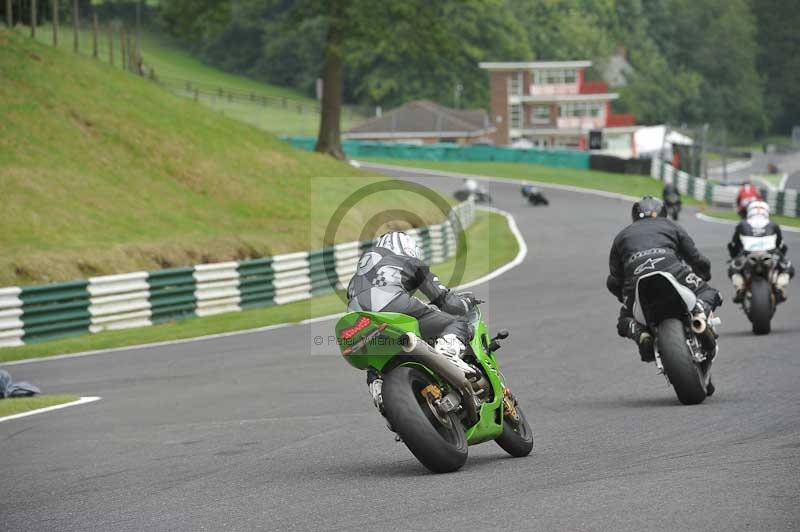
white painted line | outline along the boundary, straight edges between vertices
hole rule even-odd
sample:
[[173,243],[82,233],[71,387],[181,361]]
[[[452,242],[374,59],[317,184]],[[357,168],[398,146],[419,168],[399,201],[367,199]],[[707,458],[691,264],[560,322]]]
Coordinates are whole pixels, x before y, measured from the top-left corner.
[[8,421],[48,412],[74,406],[77,406],[82,404],[86,404],[100,400],[102,397],[81,397],[80,399],[71,402],[42,408],[8,416],[0,417],[0,422]]
[[779,191],[784,191],[788,180],[789,176],[788,172],[784,172],[782,177],[779,183],[778,188]]
[[[173,345],[228,337],[238,335],[259,333],[293,326],[304,325],[340,318],[345,313],[336,313],[328,315],[306,319],[298,322],[276,324],[258,328],[173,340],[134,345],[123,347],[97,350],[46,357],[33,358],[1,363],[0,366],[9,366],[69,359],[104,354],[111,354],[123,351],[131,351],[163,346]],[[517,256],[511,261],[477,280],[452,288],[462,289],[486,282],[500,275],[521,263],[527,253],[527,246],[512,215],[504,211],[487,207],[480,207],[484,209],[495,211],[506,217],[509,227],[517,240],[519,249]]]
[[[729,225],[735,225],[738,223],[737,221],[714,217],[698,212],[695,217],[703,221],[713,223]],[[781,225],[781,232],[800,233],[800,228],[791,226]]]

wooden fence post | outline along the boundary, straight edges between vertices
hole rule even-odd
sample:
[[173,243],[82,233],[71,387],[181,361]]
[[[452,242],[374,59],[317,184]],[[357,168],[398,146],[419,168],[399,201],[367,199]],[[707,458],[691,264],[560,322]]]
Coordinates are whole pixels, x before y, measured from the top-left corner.
[[59,17],[58,0],[51,0],[52,14],[53,43],[54,48],[58,46]]
[[37,4],[36,0],[31,0],[30,4],[31,32],[31,38],[35,38],[36,34],[37,16]]
[[79,49],[79,33],[80,29],[79,14],[79,4],[78,0],[73,0],[73,44],[74,52],[78,53]]
[[12,4],[12,0],[6,0],[5,5],[6,3],[6,22],[8,27],[11,28],[13,27],[13,17]]
[[114,44],[113,25],[109,23],[108,27],[108,31],[109,53],[109,62],[112,67],[114,64]]
[[99,56],[98,33],[99,29],[98,28],[98,18],[96,12],[93,12],[92,26],[93,32],[93,56],[96,60]]

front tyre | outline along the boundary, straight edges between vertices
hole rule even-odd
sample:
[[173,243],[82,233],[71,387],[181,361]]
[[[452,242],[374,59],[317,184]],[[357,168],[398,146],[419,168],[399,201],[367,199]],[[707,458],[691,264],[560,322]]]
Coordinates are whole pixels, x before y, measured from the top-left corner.
[[753,334],[760,335],[768,334],[771,330],[771,319],[773,312],[773,307],[771,289],[769,282],[762,277],[754,276],[751,282],[751,288],[750,317],[752,324]]
[[435,380],[422,371],[411,367],[400,366],[385,375],[382,391],[385,413],[390,424],[413,454],[426,468],[436,473],[444,473],[458,470],[465,463],[468,453],[468,447],[463,428],[459,419],[452,413],[444,417],[434,413],[423,391],[428,385],[435,384]]
[[533,448],[533,432],[520,406],[516,404],[515,408],[519,419],[515,420],[510,416],[504,415],[503,422],[503,427],[501,435],[495,439],[496,443],[511,456],[516,457],[523,457],[529,455]]
[[705,380],[699,367],[695,364],[686,341],[683,323],[677,319],[671,318],[665,320],[658,326],[657,337],[657,346],[665,372],[676,393],[679,400],[682,404],[689,405],[700,404],[706,397]]

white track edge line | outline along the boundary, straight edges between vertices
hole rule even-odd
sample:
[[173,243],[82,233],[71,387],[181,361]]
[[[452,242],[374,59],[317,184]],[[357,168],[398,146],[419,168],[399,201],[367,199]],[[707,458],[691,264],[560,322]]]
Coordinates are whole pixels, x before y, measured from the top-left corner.
[[[238,335],[259,333],[294,326],[303,325],[330,320],[340,317],[345,313],[336,313],[292,322],[275,324],[257,328],[172,340],[105,349],[101,349],[60,355],[31,358],[1,363],[0,367],[63,360],[103,354],[111,354],[123,351],[130,351],[216,339]],[[512,215],[499,209],[480,206],[479,209],[496,212],[506,217],[510,229],[517,241],[519,249],[516,257],[510,262],[501,266],[484,276],[468,283],[453,288],[456,289],[464,289],[491,280],[521,263],[527,254],[527,246]]]
[[12,420],[52,411],[83,404],[86,404],[100,400],[102,397],[92,396],[80,397],[78,400],[67,403],[60,404],[33,410],[3,417],[0,417],[0,423]]

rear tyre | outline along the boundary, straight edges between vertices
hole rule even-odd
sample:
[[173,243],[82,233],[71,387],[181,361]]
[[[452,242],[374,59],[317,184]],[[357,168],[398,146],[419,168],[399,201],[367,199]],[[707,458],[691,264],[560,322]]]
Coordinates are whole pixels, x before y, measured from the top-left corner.
[[443,417],[444,422],[433,412],[422,392],[424,388],[436,382],[428,375],[419,369],[402,366],[391,371],[385,376],[382,391],[385,413],[388,421],[412,453],[426,468],[436,473],[444,473],[458,470],[465,463],[468,453],[468,446],[462,425],[459,419],[452,413]]
[[672,318],[664,320],[658,327],[657,338],[658,350],[666,373],[681,403],[687,405],[700,404],[706,397],[706,392],[703,376],[699,367],[694,363],[686,340],[683,323],[677,319]]
[[754,334],[759,335],[768,334],[771,329],[771,319],[773,311],[771,288],[769,283],[765,278],[753,276],[751,283],[750,317],[752,324],[752,329]]
[[504,416],[503,423],[503,429],[501,435],[495,439],[496,443],[511,456],[516,457],[523,457],[529,455],[533,448],[533,432],[520,406],[517,404],[516,409],[520,420],[516,422]]

